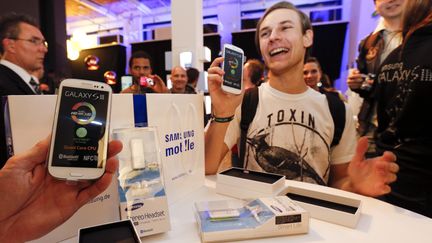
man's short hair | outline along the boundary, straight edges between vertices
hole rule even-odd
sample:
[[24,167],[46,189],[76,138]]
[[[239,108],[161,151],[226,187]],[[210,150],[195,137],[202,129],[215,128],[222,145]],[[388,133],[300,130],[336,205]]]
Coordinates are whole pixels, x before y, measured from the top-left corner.
[[36,22],[33,18],[29,16],[24,14],[20,14],[12,12],[12,13],[7,14],[0,17],[0,53],[2,54],[4,53],[3,40],[7,38],[13,39],[14,38],[18,38],[18,37],[20,33],[20,29],[19,24],[21,23],[25,23],[36,27],[39,28],[38,24]]
[[149,54],[144,51],[137,51],[133,53],[132,54],[129,60],[129,67],[132,68],[133,59],[141,58],[148,59],[150,63],[150,67],[152,68],[152,60]]
[[250,77],[251,81],[254,85],[258,87],[262,82],[263,80],[264,68],[264,64],[260,61],[257,59],[251,59],[246,62],[248,65],[249,63]]
[[[260,27],[263,21],[267,16],[267,15],[276,10],[281,9],[287,9],[295,11],[299,16],[301,24],[302,32],[304,34],[305,34],[307,30],[312,30],[312,26],[309,17],[304,13],[295,7],[292,3],[284,1],[277,3],[273,5],[265,11],[264,15],[261,17],[257,24],[255,35],[255,42],[257,49],[259,55],[263,55],[261,53],[260,47],[259,36]],[[305,60],[308,55],[309,55],[310,49],[312,47],[308,47],[306,50]]]
[[186,70],[188,79],[188,82],[189,84],[194,82],[198,80],[199,76],[199,72],[198,69],[191,67]]

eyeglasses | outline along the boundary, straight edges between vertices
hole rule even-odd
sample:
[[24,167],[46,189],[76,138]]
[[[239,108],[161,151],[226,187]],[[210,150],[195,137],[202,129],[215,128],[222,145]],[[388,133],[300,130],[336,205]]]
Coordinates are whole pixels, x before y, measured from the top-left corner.
[[48,42],[46,40],[34,37],[34,38],[29,39],[15,38],[10,38],[8,39],[17,40],[26,41],[31,43],[35,45],[35,46],[39,46],[42,45],[46,48],[48,48]]

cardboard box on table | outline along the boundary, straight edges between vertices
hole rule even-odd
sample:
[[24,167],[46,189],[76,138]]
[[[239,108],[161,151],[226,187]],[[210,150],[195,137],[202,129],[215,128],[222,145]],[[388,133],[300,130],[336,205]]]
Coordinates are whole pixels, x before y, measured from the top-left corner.
[[240,168],[232,167],[217,174],[216,192],[225,195],[236,198],[244,199],[245,198],[254,198],[278,196],[285,187],[285,176],[269,173],[248,170]]
[[[164,174],[164,182],[168,198],[168,203],[171,204],[204,184],[204,158],[203,97],[199,95],[185,95],[149,94],[138,99],[130,94],[113,94],[110,129],[134,127],[138,116],[144,117],[142,121],[150,126],[158,126],[160,138],[160,147],[162,151],[162,163]],[[16,154],[29,149],[38,141],[43,139],[51,133],[57,95],[32,96],[8,96],[6,105],[9,128],[8,135],[9,150]],[[56,242],[76,236],[78,228],[119,220],[119,202],[117,188],[117,181],[113,179],[113,182],[107,190],[79,210],[66,222],[35,242]],[[144,99],[144,103],[135,102]]]
[[218,201],[207,201],[195,203],[195,215],[202,241],[207,242],[237,240],[251,239],[256,238],[269,237],[307,233],[309,229],[309,213],[296,204],[287,197],[282,196],[244,200],[234,199]]
[[[285,181],[285,177],[279,175],[267,173],[249,171],[239,168],[231,168],[221,172],[217,175],[216,192],[222,194],[241,199],[255,198],[279,195],[279,196],[286,195],[310,213],[310,217],[314,218],[348,227],[355,228],[360,217],[362,204],[360,200],[346,196],[341,196],[325,191],[321,191],[322,187],[317,185],[310,189],[306,189],[295,185],[291,185],[291,181]],[[289,182],[287,187],[285,182]]]
[[318,186],[314,190],[302,188],[294,185],[288,185],[279,195],[286,195],[303,208],[309,212],[311,217],[332,223],[352,228],[355,228],[360,218],[362,205],[361,200],[345,196],[336,195],[325,191],[320,191]]

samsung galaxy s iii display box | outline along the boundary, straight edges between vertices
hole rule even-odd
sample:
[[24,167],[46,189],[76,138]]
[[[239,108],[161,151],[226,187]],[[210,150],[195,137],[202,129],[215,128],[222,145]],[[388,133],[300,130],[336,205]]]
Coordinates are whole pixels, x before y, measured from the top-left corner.
[[143,127],[137,128],[114,129],[113,134],[114,139],[122,141],[123,146],[123,150],[118,154],[119,164],[118,183],[119,181],[120,214],[122,219],[131,219],[140,237],[163,232],[170,230],[170,222],[167,199],[165,192],[161,168],[161,160],[157,130],[155,127]]
[[201,238],[203,242],[219,241],[240,240],[265,237],[269,237],[307,233],[309,228],[309,215],[304,209],[285,196],[262,198],[254,200],[244,200],[236,199],[217,201],[208,201],[195,203],[195,214]]
[[[355,228],[360,217],[362,204],[361,200],[345,196],[336,195],[330,192],[337,189],[314,185],[313,189],[307,189],[293,185],[289,185],[280,195],[284,195],[287,196],[303,208],[309,212],[311,217],[325,221],[353,228]],[[301,183],[300,181],[295,183]]]
[[217,174],[216,193],[222,194],[241,199],[246,198],[257,198],[262,197],[275,196],[279,194],[284,188],[285,184],[285,176],[281,175],[247,170],[240,168],[233,167],[219,173]]

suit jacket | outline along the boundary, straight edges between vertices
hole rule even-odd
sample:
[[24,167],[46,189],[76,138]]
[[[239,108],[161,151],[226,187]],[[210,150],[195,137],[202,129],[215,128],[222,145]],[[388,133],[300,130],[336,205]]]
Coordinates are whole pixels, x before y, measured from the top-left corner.
[[1,96],[0,104],[1,102],[0,111],[0,168],[2,168],[7,159],[7,152],[5,132],[4,111],[5,113],[3,98],[3,96],[12,95],[31,95],[36,94],[27,84],[23,79],[12,70],[4,65],[0,64],[0,98]]

